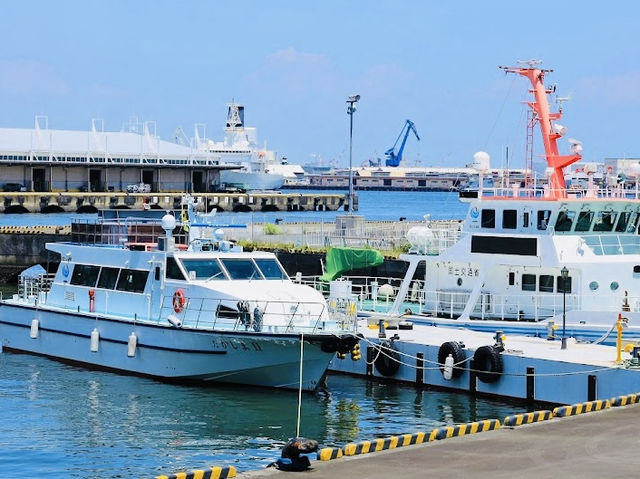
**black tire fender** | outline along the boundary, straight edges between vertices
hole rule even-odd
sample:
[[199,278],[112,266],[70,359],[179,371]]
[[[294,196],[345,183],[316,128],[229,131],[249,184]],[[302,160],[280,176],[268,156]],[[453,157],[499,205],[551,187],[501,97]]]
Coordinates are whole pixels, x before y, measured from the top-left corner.
[[479,380],[485,383],[493,383],[499,380],[500,376],[503,371],[503,364],[502,357],[499,351],[493,346],[486,345],[478,348],[475,352],[473,358],[473,367]]
[[464,369],[459,365],[465,361],[466,355],[463,349],[463,346],[460,342],[450,341],[442,344],[438,351],[438,363],[441,371],[444,375],[444,366],[447,357],[451,354],[454,364],[459,366],[454,367],[452,371],[452,377],[457,378],[461,376],[464,371]]
[[400,366],[400,357],[392,342],[386,341],[381,341],[376,347],[376,356],[374,363],[376,370],[382,375],[386,377],[390,377],[396,374]]

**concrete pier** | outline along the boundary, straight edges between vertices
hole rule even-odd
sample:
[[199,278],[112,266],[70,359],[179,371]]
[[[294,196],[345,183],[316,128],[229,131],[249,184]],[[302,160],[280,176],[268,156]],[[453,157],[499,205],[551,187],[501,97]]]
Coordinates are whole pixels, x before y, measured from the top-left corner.
[[[32,213],[41,212],[46,213],[65,212],[94,213],[100,210],[117,209],[180,209],[184,193],[133,193],[111,192],[101,193],[91,192],[3,192],[0,213]],[[250,192],[248,193],[198,193],[192,194],[203,201],[208,211],[215,210],[222,212],[261,211],[337,211],[346,205],[346,194],[321,194],[265,192]]]
[[[484,395],[555,404],[572,404],[640,392],[640,368],[629,365],[630,353],[622,353],[622,364],[616,364],[616,349],[612,347],[578,342],[570,337],[567,349],[562,350],[560,340],[548,341],[538,337],[505,336],[502,350],[496,347],[495,335],[471,330],[414,325],[412,330],[386,329],[386,338],[379,338],[378,327],[369,328],[366,321],[361,321],[359,332],[365,336],[360,343],[363,358],[358,361],[333,359],[330,370],[357,375],[368,376]],[[448,380],[442,372],[438,357],[441,349],[451,351],[452,345],[457,345],[460,352],[455,352],[457,365]]]
[[[569,478],[602,477],[633,477],[637,472],[640,462],[638,458],[635,438],[637,433],[637,418],[640,413],[640,403],[566,418],[560,418],[517,427],[512,429],[503,427],[497,430],[363,455],[342,458],[325,462],[314,460],[311,473],[315,479],[332,479],[340,477],[365,477],[369,479],[387,479],[391,477],[415,478],[434,477],[490,478],[495,479],[556,477]],[[269,469],[238,474],[241,478],[274,476],[291,474]]]

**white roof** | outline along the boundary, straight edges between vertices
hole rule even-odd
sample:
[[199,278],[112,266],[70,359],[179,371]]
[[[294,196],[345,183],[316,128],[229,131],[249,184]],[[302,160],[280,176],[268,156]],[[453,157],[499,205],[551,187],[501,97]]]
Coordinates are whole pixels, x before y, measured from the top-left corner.
[[158,137],[147,134],[142,134],[126,132],[78,131],[68,130],[0,128],[0,153],[49,153],[61,155],[87,155],[87,153],[117,156],[159,155],[165,157],[206,156],[202,153],[182,145],[162,140]]

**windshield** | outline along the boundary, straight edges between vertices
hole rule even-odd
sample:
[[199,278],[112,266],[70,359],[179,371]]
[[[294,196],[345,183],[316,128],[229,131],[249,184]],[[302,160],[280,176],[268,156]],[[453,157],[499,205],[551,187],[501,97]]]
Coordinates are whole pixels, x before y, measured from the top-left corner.
[[242,280],[263,279],[263,278],[254,262],[250,259],[222,259],[221,261],[232,279]]
[[202,280],[226,280],[227,278],[217,259],[183,259],[182,262],[189,276],[189,279]]
[[254,259],[257,265],[266,279],[275,279],[277,280],[288,279],[286,274],[279,264],[275,259]]

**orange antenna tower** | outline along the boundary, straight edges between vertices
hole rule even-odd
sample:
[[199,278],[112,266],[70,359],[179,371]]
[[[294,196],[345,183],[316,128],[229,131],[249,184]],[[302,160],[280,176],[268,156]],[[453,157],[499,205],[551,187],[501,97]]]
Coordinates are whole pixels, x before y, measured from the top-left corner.
[[566,187],[563,170],[567,166],[581,160],[582,145],[575,140],[569,140],[572,144],[572,155],[560,155],[558,152],[557,139],[566,134],[567,128],[556,122],[562,117],[562,109],[556,113],[550,113],[547,95],[552,93],[553,89],[547,89],[544,85],[544,74],[553,72],[553,70],[545,70],[535,67],[541,62],[537,61],[525,62],[528,67],[511,67],[499,66],[507,73],[515,73],[528,78],[532,86],[530,92],[534,94],[534,101],[527,102],[532,112],[531,118],[535,118],[540,126],[547,164],[552,170],[549,180],[550,196],[557,199],[566,197]]

